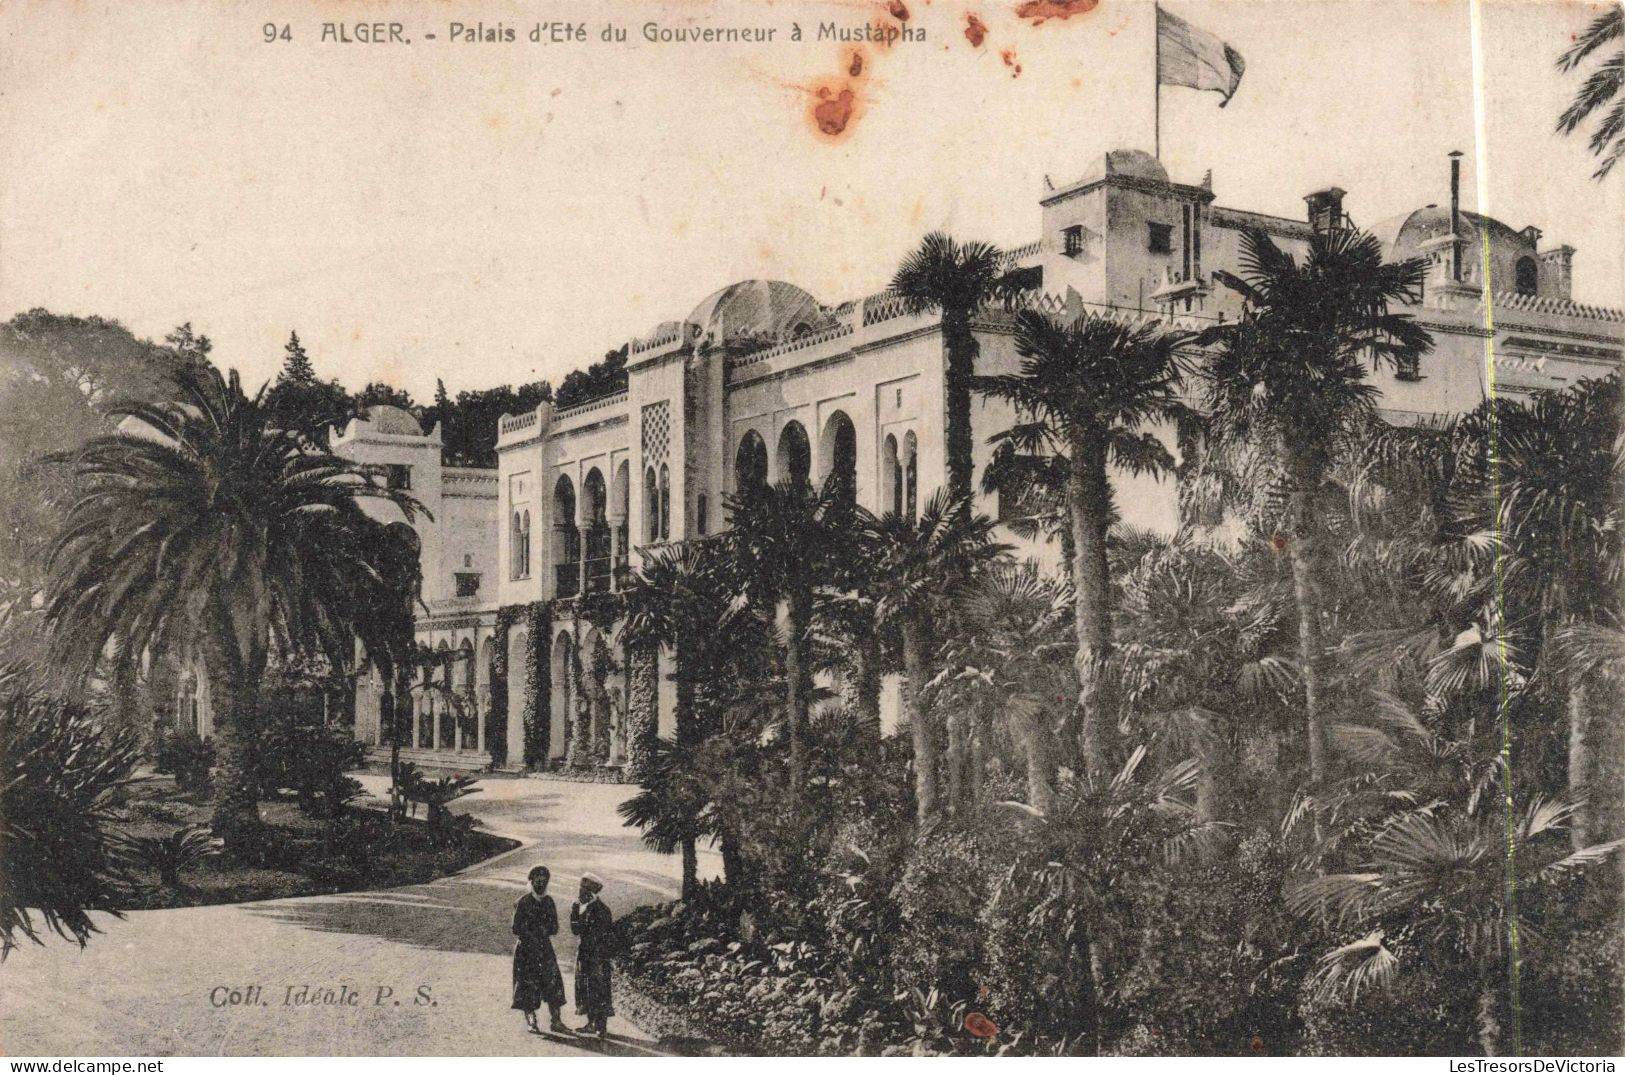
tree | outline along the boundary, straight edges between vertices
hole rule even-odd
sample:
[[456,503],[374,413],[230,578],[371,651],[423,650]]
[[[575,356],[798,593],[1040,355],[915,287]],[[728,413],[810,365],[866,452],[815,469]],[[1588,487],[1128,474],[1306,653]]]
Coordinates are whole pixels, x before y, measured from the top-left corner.
[[946,427],[945,432],[949,496],[969,514],[973,489],[973,439],[970,414],[971,382],[979,348],[972,330],[972,318],[985,303],[1008,290],[1005,271],[1007,257],[994,245],[973,241],[961,243],[942,232],[932,232],[905,258],[889,285],[913,315],[940,309],[945,356]]
[[743,592],[752,605],[777,621],[784,654],[786,735],[789,743],[791,796],[798,796],[806,774],[804,749],[811,689],[811,650],[815,605],[819,590],[841,575],[839,564],[851,551],[855,508],[833,481],[821,491],[788,480],[728,500],[730,555],[742,574]]
[[1570,851],[1560,835],[1573,810],[1572,804],[1533,796],[1514,816],[1503,816],[1501,792],[1478,796],[1462,809],[1435,803],[1376,824],[1368,846],[1368,859],[1357,872],[1313,876],[1287,888],[1287,906],[1297,914],[1315,917],[1339,934],[1365,933],[1321,955],[1305,987],[1323,998],[1388,987],[1405,966],[1399,954],[1409,948],[1412,959],[1444,974],[1459,966],[1473,979],[1477,992],[1475,1033],[1486,1056],[1500,1055],[1505,1018],[1514,1019],[1513,1038],[1519,1040],[1514,966],[1528,957],[1529,939],[1541,933],[1538,909],[1547,895],[1618,850],[1620,841]]
[[1566,740],[1567,792],[1575,807],[1568,828],[1576,847],[1585,846],[1618,821],[1619,799],[1609,744],[1609,677],[1573,643],[1617,629],[1617,603],[1610,599],[1625,564],[1619,498],[1625,471],[1617,374],[1522,400],[1502,397],[1486,401],[1473,411],[1422,427],[1385,428],[1368,449],[1380,474],[1420,470],[1431,489],[1424,495],[1439,531],[1421,551],[1415,589],[1429,596],[1456,641],[1431,657],[1428,682],[1435,690],[1478,680],[1483,699],[1504,692],[1519,734],[1534,739],[1539,763],[1558,753],[1540,741]]
[[1112,724],[1097,693],[1100,665],[1110,652],[1112,591],[1107,555],[1107,535],[1116,513],[1108,469],[1112,464],[1132,472],[1159,475],[1173,470],[1173,456],[1145,426],[1157,420],[1173,420],[1182,413],[1177,348],[1189,337],[1153,322],[1130,324],[1089,314],[1067,323],[1030,310],[1017,317],[1016,349],[1022,360],[1019,372],[975,379],[976,389],[1014,404],[1023,419],[992,441],[1028,456],[1064,458],[1075,595],[1075,668],[1079,679],[1084,761],[1089,772],[1100,775],[1112,767]]
[[[716,675],[721,656],[710,644],[728,613],[728,601],[723,588],[723,566],[712,544],[691,542],[647,551],[627,591],[622,638],[626,647],[642,661],[654,661],[660,648],[669,648],[673,657],[675,689],[675,749],[655,754],[661,762],[649,773],[657,800],[684,804],[691,799],[687,779],[675,771],[707,736],[696,708],[696,688],[702,680]],[[692,899],[698,883],[696,841],[699,835],[696,808],[674,838],[683,855],[683,899]],[[633,732],[652,737],[655,728],[644,727]]]
[[382,382],[369,382],[360,392],[356,393],[354,401],[356,410],[362,412],[374,405],[384,405],[393,406],[416,413],[417,407],[409,392],[394,387]]
[[313,384],[316,379],[313,366],[309,357],[298,337],[297,332],[293,331],[285,348],[286,357],[283,368],[278,378],[279,382],[303,385]]
[[265,395],[266,405],[282,428],[301,432],[317,445],[324,444],[329,428],[341,426],[352,417],[356,409],[349,394],[337,380],[320,381],[316,376],[312,362],[297,335],[294,331],[285,347],[284,365]]
[[178,368],[203,361],[195,351],[186,353],[137,338],[115,320],[58,315],[37,307],[0,324],[0,607],[20,599],[24,608],[40,586],[47,541],[74,496],[66,469],[43,461],[49,454],[74,448],[106,429],[105,410],[116,399],[154,399],[170,390],[170,379]]
[[1577,847],[1592,842],[1593,805],[1612,806],[1619,793],[1607,779],[1598,779],[1592,741],[1603,730],[1592,702],[1592,678],[1577,668],[1565,669],[1560,635],[1573,627],[1608,627],[1617,623],[1617,590],[1623,568],[1621,505],[1617,499],[1619,476],[1625,469],[1622,447],[1620,378],[1616,375],[1583,382],[1563,391],[1542,393],[1496,424],[1494,485],[1495,525],[1509,555],[1500,563],[1501,601],[1513,600],[1512,614],[1525,611],[1540,624],[1539,637],[1530,648],[1539,654],[1532,674],[1561,689],[1568,717],[1568,783],[1575,809],[1571,829]]
[[1424,270],[1420,260],[1384,264],[1380,240],[1352,229],[1336,228],[1315,232],[1301,264],[1259,230],[1243,234],[1240,277],[1222,273],[1222,282],[1239,293],[1247,304],[1241,319],[1205,330],[1195,342],[1214,348],[1199,368],[1200,395],[1215,450],[1259,451],[1267,461],[1271,500],[1280,506],[1281,534],[1292,568],[1305,706],[1307,753],[1312,781],[1326,777],[1324,590],[1326,575],[1322,510],[1328,471],[1348,440],[1373,418],[1378,388],[1365,378],[1366,368],[1417,360],[1433,339],[1407,315],[1389,312],[1390,304],[1417,300]]
[[347,661],[357,622],[373,610],[363,599],[364,581],[378,577],[361,500],[384,497],[410,517],[416,502],[376,483],[356,463],[314,451],[300,436],[275,427],[260,395],[246,397],[235,371],[228,378],[212,368],[182,370],[174,397],[159,403],[115,406],[110,413],[127,419],[117,432],[95,438],[73,457],[82,493],[53,544],[45,611],[63,664],[86,676],[114,640],[119,660],[134,662],[148,650],[169,649],[199,658],[213,689],[219,750],[214,827],[230,844],[259,825],[251,754],[261,679],[273,654],[319,654],[337,665]]
[[627,344],[618,349],[607,352],[601,361],[591,364],[586,370],[575,370],[566,375],[558,390],[556,404],[560,408],[568,408],[625,390],[627,385],[626,361],[629,353]]
[[540,402],[552,400],[552,389],[547,381],[538,381],[519,386],[505,385],[473,391],[461,391],[452,399],[445,398],[441,384],[437,381],[436,402],[424,411],[421,423],[430,430],[438,423],[441,427],[444,459],[447,465],[456,466],[493,468],[497,466],[496,446],[499,420],[504,414],[521,414],[534,411]]
[[1102,1041],[1104,1006],[1116,990],[1106,956],[1108,945],[1134,928],[1133,888],[1163,864],[1174,865],[1211,856],[1219,826],[1195,821],[1189,799],[1196,781],[1196,765],[1187,760],[1150,774],[1143,746],[1131,752],[1121,767],[1104,776],[1072,775],[1062,781],[1050,810],[1019,803],[998,804],[1021,826],[1004,838],[1016,855],[983,915],[993,928],[989,944],[1007,957],[993,959],[989,984],[1002,1003],[1023,1009],[1030,1030],[1068,1042],[1068,1051],[1097,1054]]
[[897,511],[863,519],[862,550],[872,566],[877,603],[875,616],[882,625],[895,626],[901,638],[904,679],[903,704],[913,740],[917,821],[923,825],[938,814],[938,738],[929,709],[922,703],[929,677],[927,664],[932,654],[932,622],[943,613],[946,603],[982,571],[1006,555],[1008,547],[993,540],[994,521],[968,511],[962,499],[955,500],[945,489],[936,491],[915,518]]
[[[1598,123],[1589,140],[1589,151],[1600,160],[1592,178],[1599,180],[1606,176],[1625,154],[1625,45],[1606,55],[1589,76],[1559,119],[1556,129],[1565,134],[1571,134],[1595,112],[1607,108],[1607,113]],[[1557,60],[1558,69],[1565,73],[1574,72],[1592,54],[1625,36],[1625,11],[1617,5],[1609,5]]]
[[1060,730],[1052,714],[1068,712],[1077,691],[1070,659],[1074,646],[1071,624],[1075,602],[1069,582],[1043,576],[1034,562],[999,567],[983,572],[956,602],[953,629],[940,652],[944,682],[938,692],[938,704],[1005,719],[1019,744],[1027,777],[1027,802],[1040,811],[1051,808],[1059,766],[1056,745]]

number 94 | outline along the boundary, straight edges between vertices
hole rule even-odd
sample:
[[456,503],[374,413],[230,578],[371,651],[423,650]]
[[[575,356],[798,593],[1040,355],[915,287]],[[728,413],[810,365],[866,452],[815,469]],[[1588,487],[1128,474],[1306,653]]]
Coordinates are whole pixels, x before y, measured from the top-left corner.
[[284,24],[279,27],[273,23],[265,23],[262,28],[263,39],[265,43],[273,43],[278,40],[291,42],[291,29],[289,24]]

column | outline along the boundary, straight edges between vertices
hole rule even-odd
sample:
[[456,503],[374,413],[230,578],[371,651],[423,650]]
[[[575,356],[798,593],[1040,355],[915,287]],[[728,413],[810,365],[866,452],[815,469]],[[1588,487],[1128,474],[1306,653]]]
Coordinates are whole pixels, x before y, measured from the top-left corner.
[[621,553],[620,545],[621,541],[621,526],[624,520],[611,517],[609,521],[610,531],[610,572],[609,589],[613,591],[619,589],[619,581],[617,577],[617,571]]
[[578,525],[575,529],[577,540],[577,594],[583,594],[587,593],[587,569],[586,528]]

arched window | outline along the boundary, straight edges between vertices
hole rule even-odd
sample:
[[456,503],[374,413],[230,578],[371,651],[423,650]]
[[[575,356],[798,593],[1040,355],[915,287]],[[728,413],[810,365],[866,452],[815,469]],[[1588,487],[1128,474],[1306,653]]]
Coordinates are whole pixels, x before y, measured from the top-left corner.
[[903,450],[904,456],[903,470],[904,498],[904,508],[910,520],[916,516],[917,498],[917,441],[914,433],[910,431],[905,437]]
[[782,430],[779,439],[777,453],[778,472],[781,480],[787,480],[798,488],[808,483],[811,471],[811,457],[809,440],[805,430],[799,422],[791,421]]
[[900,514],[902,510],[903,482],[897,441],[895,436],[888,434],[883,442],[881,473],[882,488],[881,511]]
[[614,511],[611,517],[611,523],[616,531],[614,571],[619,572],[628,564],[630,492],[629,463],[622,461],[617,470],[614,482],[611,501]]
[[511,577],[516,580],[528,578],[530,573],[530,516],[528,510],[513,512],[511,528]]
[[646,522],[646,540],[651,543],[660,540],[660,523],[659,489],[656,471],[652,466],[646,469],[644,480],[644,511]]
[[765,444],[760,435],[753,430],[748,430],[741,439],[736,451],[735,466],[735,492],[741,496],[746,496],[765,486],[767,477],[767,454]]
[[1538,267],[1536,261],[1533,257],[1525,256],[1518,259],[1515,266],[1515,285],[1517,293],[1521,295],[1536,295],[1538,288]]
[[580,591],[581,535],[576,523],[577,507],[573,484],[568,476],[561,474],[556,482],[553,500],[553,531],[556,595],[560,597],[572,596]]
[[659,540],[670,540],[670,503],[671,497],[669,467],[662,463],[659,473]]
[[833,489],[849,503],[856,502],[856,432],[853,423],[844,412],[834,411],[826,423],[820,441],[820,478],[827,485],[833,482]]
[[592,592],[608,591],[611,573],[611,539],[607,513],[607,489],[603,476],[597,468],[592,468],[584,480],[583,491],[586,520],[585,546],[587,587]]

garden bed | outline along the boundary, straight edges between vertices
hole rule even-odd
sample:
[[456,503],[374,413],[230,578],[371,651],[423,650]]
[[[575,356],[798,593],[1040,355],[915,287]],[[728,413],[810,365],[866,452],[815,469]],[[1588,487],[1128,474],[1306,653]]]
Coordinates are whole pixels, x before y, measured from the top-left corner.
[[963,1054],[992,1054],[1004,1043],[977,1039],[959,1028],[959,1018],[950,1015],[951,1029],[937,1010],[911,1011],[906,1001],[863,997],[860,986],[844,980],[827,956],[809,942],[774,933],[759,937],[749,925],[727,932],[716,915],[679,902],[635,909],[621,919],[627,947],[619,973],[629,1000],[623,1007],[644,1029],[675,1042],[713,1042],[721,1054],[765,1056]]
[[[259,805],[266,829],[254,847],[239,854],[212,855],[182,870],[177,883],[164,883],[155,867],[137,862],[128,871],[132,892],[123,909],[134,910],[210,905],[393,887],[429,882],[520,845],[515,840],[461,828],[449,833],[413,819],[393,824],[381,811],[349,806],[333,819],[308,817],[292,801],[269,801]],[[130,784],[112,832],[127,839],[162,838],[190,826],[208,824],[213,807],[206,796],[180,792],[169,777],[153,777]]]

